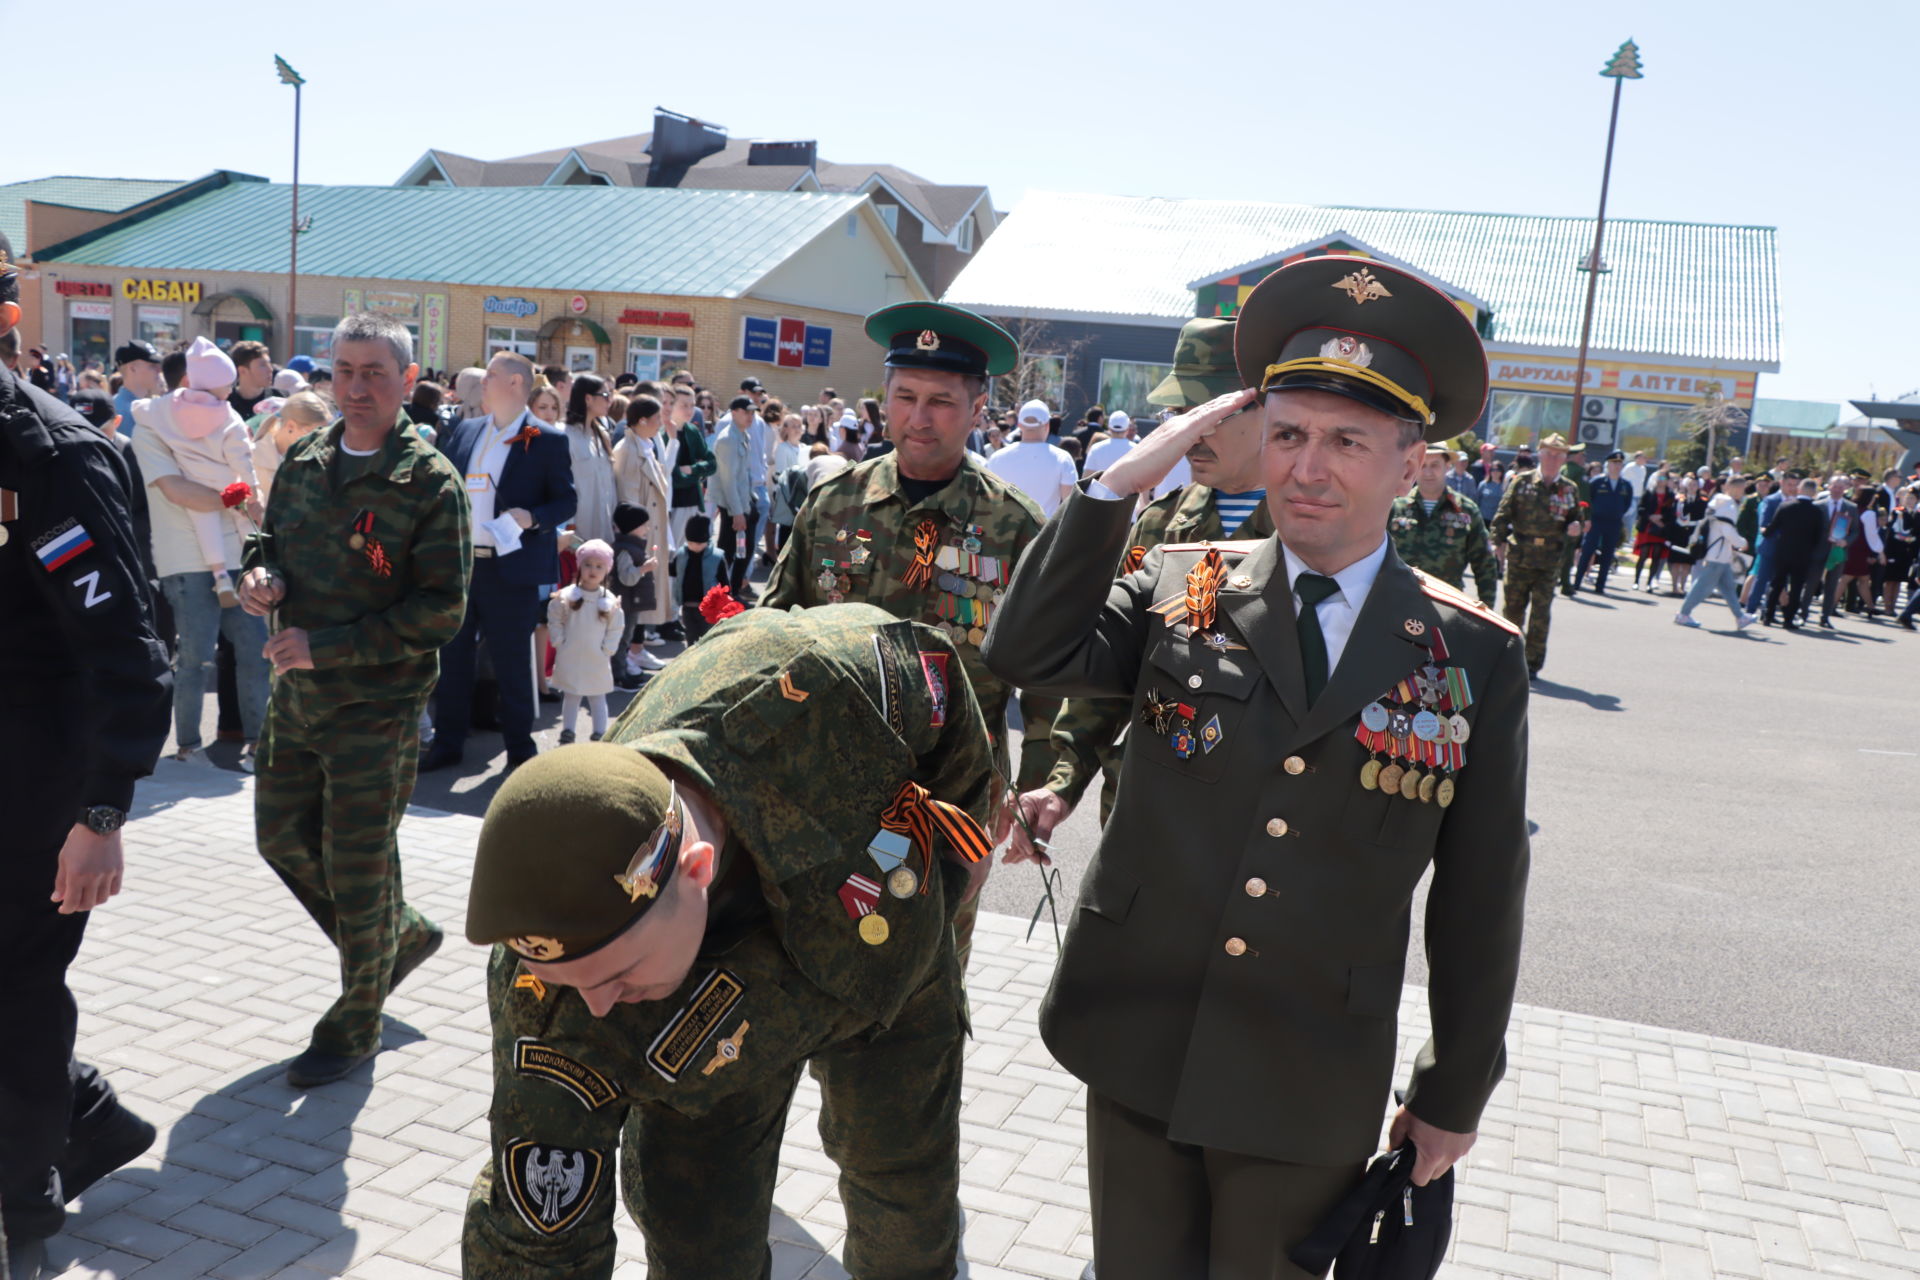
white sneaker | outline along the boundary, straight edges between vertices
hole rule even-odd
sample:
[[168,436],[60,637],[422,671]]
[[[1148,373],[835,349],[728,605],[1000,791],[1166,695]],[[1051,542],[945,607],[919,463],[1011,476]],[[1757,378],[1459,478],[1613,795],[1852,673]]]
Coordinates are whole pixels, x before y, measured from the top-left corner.
[[638,668],[639,672],[656,672],[666,669],[666,661],[644,650],[635,658],[630,658],[630,665]]
[[1737,630],[1744,631],[1755,625],[1759,620],[1758,615],[1747,614],[1737,623]]
[[238,767],[243,773],[252,774],[256,773],[256,749],[254,743],[245,743],[238,758]]
[[1674,621],[1675,623],[1684,627],[1693,628],[1699,628],[1702,624],[1687,614],[1683,612],[1676,614]]
[[204,747],[177,750],[171,758],[176,762],[196,767],[214,767]]
[[667,642],[655,633],[649,632],[642,641],[643,646],[647,648],[656,648],[664,646]]

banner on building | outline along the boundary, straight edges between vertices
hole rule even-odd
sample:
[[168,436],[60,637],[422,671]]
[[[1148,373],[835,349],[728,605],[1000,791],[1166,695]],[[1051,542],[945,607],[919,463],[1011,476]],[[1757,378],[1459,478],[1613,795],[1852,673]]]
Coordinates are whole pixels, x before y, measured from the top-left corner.
[[439,369],[445,366],[445,349],[448,302],[447,295],[429,294],[424,297],[422,314],[420,363],[431,369]]
[[773,364],[783,368],[824,367],[831,365],[832,331],[830,326],[813,325],[794,318],[766,318],[749,316],[743,318],[741,360]]

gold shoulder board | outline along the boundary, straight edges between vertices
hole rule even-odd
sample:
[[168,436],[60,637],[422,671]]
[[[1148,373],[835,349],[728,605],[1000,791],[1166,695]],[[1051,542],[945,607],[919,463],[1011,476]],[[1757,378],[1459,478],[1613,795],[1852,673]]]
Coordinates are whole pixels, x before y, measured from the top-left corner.
[[1425,594],[1431,598],[1463,610],[1514,635],[1522,634],[1520,628],[1511,622],[1503,615],[1487,607],[1483,602],[1420,570],[1409,567]]

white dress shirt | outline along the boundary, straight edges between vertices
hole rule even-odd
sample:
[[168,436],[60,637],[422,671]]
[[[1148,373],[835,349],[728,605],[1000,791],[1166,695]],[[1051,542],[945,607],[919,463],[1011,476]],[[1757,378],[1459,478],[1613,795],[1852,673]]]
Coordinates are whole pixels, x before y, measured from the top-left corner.
[[[1327,648],[1329,679],[1337,668],[1349,636],[1385,558],[1389,539],[1384,536],[1376,550],[1331,576],[1340,588],[1317,605],[1317,616]],[[1302,573],[1315,572],[1282,544],[1289,587],[1295,585]],[[1302,601],[1296,589],[1292,599],[1297,617],[1302,606]]]
[[490,419],[475,444],[468,464],[466,482],[470,502],[474,546],[496,548],[497,543],[487,524],[496,517],[496,493],[509,453],[508,439],[517,433],[527,415],[525,411],[505,427]]

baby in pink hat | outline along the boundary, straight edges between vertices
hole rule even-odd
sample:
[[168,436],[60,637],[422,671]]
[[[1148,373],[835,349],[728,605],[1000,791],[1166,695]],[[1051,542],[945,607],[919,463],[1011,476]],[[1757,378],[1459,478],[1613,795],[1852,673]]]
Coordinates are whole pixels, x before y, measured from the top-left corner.
[[[196,338],[188,350],[186,385],[168,394],[134,403],[135,423],[150,429],[164,442],[183,479],[220,493],[236,481],[245,482],[253,494],[259,487],[252,461],[250,438],[244,423],[226,399],[238,377],[233,361],[205,336]],[[222,608],[239,604],[227,567],[225,535],[230,523],[243,537],[246,531],[237,508],[214,511],[188,510],[199,547],[214,578],[214,586]]]

